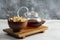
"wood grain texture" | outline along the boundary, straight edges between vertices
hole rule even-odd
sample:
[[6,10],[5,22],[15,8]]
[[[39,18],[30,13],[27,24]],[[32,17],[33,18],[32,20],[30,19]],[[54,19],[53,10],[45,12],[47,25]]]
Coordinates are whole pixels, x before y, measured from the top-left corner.
[[8,33],[8,34],[13,36],[14,37],[21,38],[25,38],[27,36],[38,33],[39,32],[43,32],[49,28],[46,26],[41,26],[37,28],[27,28],[23,29],[19,32],[13,32],[13,30],[9,28],[5,29],[3,29],[3,31]]

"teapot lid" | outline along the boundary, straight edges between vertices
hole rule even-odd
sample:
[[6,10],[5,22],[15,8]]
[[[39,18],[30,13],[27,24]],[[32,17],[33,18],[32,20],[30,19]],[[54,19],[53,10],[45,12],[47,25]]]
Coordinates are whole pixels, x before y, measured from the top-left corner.
[[35,18],[39,17],[37,12],[34,11],[34,8],[32,8],[30,14],[31,12],[31,16],[34,18]]

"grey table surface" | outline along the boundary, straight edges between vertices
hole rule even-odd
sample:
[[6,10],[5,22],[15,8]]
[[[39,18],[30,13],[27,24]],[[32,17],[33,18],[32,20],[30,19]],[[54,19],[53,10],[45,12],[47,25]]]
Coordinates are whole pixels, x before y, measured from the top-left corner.
[[9,27],[8,26],[7,20],[4,20],[0,19],[0,40],[60,40],[60,20],[46,20],[46,23],[44,25],[48,26],[48,30],[47,30],[43,33],[41,33],[27,37],[23,39],[17,39],[8,35],[6,35],[8,34],[2,31],[2,30]]

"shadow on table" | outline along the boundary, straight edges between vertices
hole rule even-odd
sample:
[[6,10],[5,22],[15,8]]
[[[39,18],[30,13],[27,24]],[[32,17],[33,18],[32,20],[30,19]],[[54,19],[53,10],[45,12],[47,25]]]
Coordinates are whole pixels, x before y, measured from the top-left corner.
[[12,37],[7,34],[4,34],[0,33],[0,40],[22,40],[24,39],[19,39]]

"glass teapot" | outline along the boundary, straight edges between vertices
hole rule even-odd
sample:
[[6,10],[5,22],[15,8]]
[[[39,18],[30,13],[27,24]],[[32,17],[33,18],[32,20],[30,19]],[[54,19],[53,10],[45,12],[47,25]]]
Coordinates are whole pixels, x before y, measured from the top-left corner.
[[19,11],[23,8],[24,8],[28,11],[25,13],[24,12],[25,19],[26,17],[28,21],[28,25],[26,26],[33,27],[38,27],[45,23],[45,20],[43,20],[40,18],[38,13],[34,11],[33,7],[30,13],[29,10],[27,7],[22,7],[18,9],[17,14],[19,17]]

